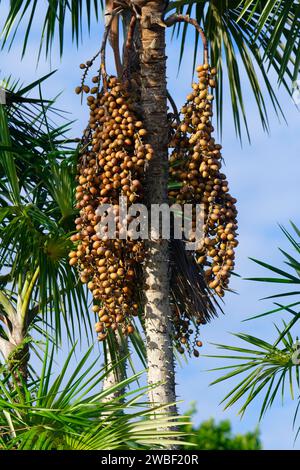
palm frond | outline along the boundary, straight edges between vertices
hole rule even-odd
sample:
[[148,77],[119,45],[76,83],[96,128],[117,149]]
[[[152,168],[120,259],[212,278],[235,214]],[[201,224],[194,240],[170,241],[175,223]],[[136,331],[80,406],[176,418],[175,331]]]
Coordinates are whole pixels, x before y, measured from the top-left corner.
[[[226,408],[238,402],[244,401],[239,413],[243,414],[251,403],[256,399],[260,399],[261,405],[260,419],[279,396],[283,401],[287,393],[293,401],[296,396],[299,403],[299,390],[300,386],[299,373],[299,360],[300,354],[297,328],[300,318],[300,311],[294,308],[300,305],[300,300],[287,304],[275,302],[276,307],[261,314],[246,319],[253,320],[273,314],[283,313],[290,317],[288,321],[284,320],[281,327],[275,325],[276,331],[276,337],[273,343],[245,333],[235,334],[235,336],[246,343],[246,347],[231,346],[222,344],[215,345],[224,351],[224,355],[214,355],[214,357],[226,360],[226,364],[214,370],[226,372],[225,374],[215,380],[214,384],[242,376],[239,382],[228,392],[223,400]],[[285,264],[289,266],[289,272],[260,260],[252,259],[259,265],[281,277],[271,277],[251,278],[251,280],[279,284],[300,284],[300,267],[299,260],[285,251],[280,249],[285,259]],[[300,244],[290,232],[281,226],[281,229],[293,248],[299,257],[300,251]],[[286,292],[279,292],[264,299],[285,298],[292,296],[299,295],[298,291],[291,290]],[[291,223],[295,233],[299,238],[300,232],[296,225]],[[295,425],[299,407],[298,403],[294,419]],[[234,361],[232,365],[227,365],[228,361]],[[297,437],[300,431],[299,427]]]
[[103,0],[85,0],[72,1],[66,0],[49,0],[48,5],[44,13],[44,17],[40,17],[41,13],[39,2],[36,0],[18,0],[11,3],[3,29],[3,47],[7,42],[11,46],[17,32],[23,20],[27,20],[27,25],[24,36],[23,49],[22,53],[25,53],[34,18],[39,15],[41,24],[40,53],[43,45],[45,45],[47,55],[51,50],[52,43],[57,33],[58,36],[60,53],[63,54],[65,30],[69,21],[72,38],[78,45],[82,35],[83,24],[87,24],[89,30],[92,17],[98,19],[100,11],[103,7]]
[[[281,277],[260,277],[248,278],[248,280],[259,282],[267,282],[277,284],[290,285],[294,285],[298,286],[300,283],[300,244],[288,230],[282,226],[280,226],[281,231],[282,231],[299,258],[295,258],[294,256],[279,248],[280,252],[284,255],[285,259],[284,263],[289,267],[292,272],[285,270],[256,259],[250,257],[255,263],[280,276]],[[290,290],[286,292],[281,292],[267,297],[264,299],[271,299],[299,295],[299,291]],[[297,236],[299,237],[299,230],[294,223],[290,223]],[[294,306],[298,304],[297,302],[290,305]]]
[[[1,272],[9,270],[10,276],[6,280],[8,284],[14,281],[11,287],[12,292],[16,291],[15,287],[18,279],[25,281],[27,274],[39,270],[38,282],[32,294],[27,320],[34,321],[34,315],[42,316],[49,325],[54,328],[57,342],[61,338],[62,324],[66,324],[68,336],[75,339],[75,323],[79,323],[89,336],[91,332],[91,322],[87,306],[88,301],[86,289],[78,282],[77,273],[68,263],[68,254],[70,247],[69,237],[73,229],[74,209],[74,189],[75,181],[76,149],[66,145],[64,134],[66,126],[55,127],[50,114],[55,111],[52,100],[47,104],[41,95],[33,106],[30,98],[24,98],[24,94],[40,85],[43,78],[26,87],[18,90],[14,87],[9,93],[10,98],[5,106],[0,107],[0,157],[1,192],[0,197],[0,234],[1,238],[0,257]],[[25,105],[30,111],[30,121],[22,118]]]
[[211,293],[205,281],[203,273],[196,262],[192,254],[187,251],[182,240],[177,240],[173,239],[170,243],[171,282],[170,280],[171,292],[171,300],[174,305],[178,306],[179,311],[183,311],[191,318],[197,317],[203,324],[209,321],[218,314],[218,310],[223,311],[215,298]]
[[[224,351],[228,351],[228,354],[209,356],[216,358],[234,361],[234,364],[221,367],[213,370],[218,371],[230,370],[223,375],[215,380],[212,384],[216,384],[242,375],[244,377],[226,395],[222,401],[225,405],[225,409],[238,402],[244,401],[238,413],[243,414],[251,403],[260,396],[261,407],[260,416],[261,419],[269,407],[270,408],[278,394],[284,399],[286,385],[289,386],[290,396],[293,400],[296,389],[299,394],[299,385],[297,377],[297,365],[293,362],[294,346],[294,341],[291,336],[287,335],[288,328],[283,335],[281,331],[277,330],[279,335],[274,344],[268,342],[260,338],[242,333],[233,335],[246,342],[247,346],[246,348],[221,344],[214,345],[219,349]],[[277,345],[282,342],[282,349]],[[265,392],[262,399],[263,391]]]
[[259,2],[252,0],[245,2],[242,10],[240,14],[239,21],[243,19],[247,22],[256,19],[256,28],[253,40],[257,42],[262,34],[267,42],[264,52],[264,56],[272,63],[275,54],[281,49],[282,51],[282,56],[280,61],[278,79],[282,81],[286,73],[287,66],[293,68],[291,71],[294,80],[298,78],[300,59],[300,53],[299,48],[300,42],[300,26],[299,21],[300,11],[300,7],[299,3],[292,1],[269,0],[266,2]]
[[[255,100],[263,129],[268,132],[269,128],[266,96],[268,97],[278,115],[285,118],[277,97],[277,91],[269,79],[269,68],[273,69],[278,78],[278,82],[284,86],[287,92],[291,94],[293,81],[299,72],[299,22],[300,10],[298,5],[291,1],[269,0],[268,2],[252,1],[240,1],[234,0],[209,2],[205,0],[185,1],[171,1],[167,11],[188,14],[195,17],[204,30],[210,45],[210,56],[212,65],[217,67],[219,77],[216,90],[217,120],[220,131],[222,132],[224,88],[229,86],[233,117],[237,135],[241,138],[243,126],[250,139],[246,110],[244,104],[245,78]],[[180,61],[188,39],[186,25],[177,27],[177,37],[181,38]],[[194,66],[200,41],[195,31],[194,52]]]
[[[135,383],[140,374],[136,374],[111,388],[99,393],[100,384],[110,371],[99,369],[99,357],[91,362],[91,347],[79,361],[76,357],[77,366],[71,367],[75,352],[74,346],[57,374],[54,370],[54,349],[50,352],[46,347],[43,364],[37,380],[26,385],[23,394],[19,394],[17,389],[9,387],[10,377],[6,370],[0,382],[0,406],[3,412],[0,416],[0,445],[7,449],[28,450],[96,450],[165,448],[171,444],[184,442],[184,434],[179,428],[188,421],[184,419],[177,419],[167,414],[161,404],[155,407],[156,417],[153,421],[153,410],[144,398],[148,387],[139,388],[124,394],[123,400],[113,399],[108,402],[103,399],[108,395],[112,395],[116,388],[123,390],[125,386]],[[180,427],[176,430],[165,430],[171,427],[171,421]]]

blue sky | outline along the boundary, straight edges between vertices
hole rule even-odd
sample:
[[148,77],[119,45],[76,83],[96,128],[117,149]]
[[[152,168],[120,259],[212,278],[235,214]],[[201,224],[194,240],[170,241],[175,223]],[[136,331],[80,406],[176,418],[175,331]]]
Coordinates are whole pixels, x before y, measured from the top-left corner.
[[[245,138],[242,148],[236,137],[233,124],[228,92],[224,104],[225,115],[222,144],[226,166],[225,171],[229,180],[231,192],[238,200],[239,218],[239,242],[237,264],[237,272],[243,277],[264,275],[264,270],[249,260],[249,256],[280,265],[282,259],[277,246],[288,249],[288,245],[278,227],[279,222],[287,227],[290,219],[300,226],[299,204],[300,156],[300,115],[290,97],[280,88],[277,93],[285,112],[288,124],[280,123],[269,105],[271,134],[267,135],[262,130],[253,97],[244,78],[244,97],[252,141],[250,146]],[[36,61],[39,43],[40,25],[39,19],[34,22],[25,57],[21,62],[22,35],[25,31],[21,29],[11,50],[1,51],[1,78],[11,74],[26,84],[57,67],[58,71],[43,87],[44,96],[52,97],[61,92],[57,106],[71,112],[71,118],[78,120],[74,125],[74,135],[79,136],[86,123],[87,111],[73,91],[80,81],[81,72],[78,67],[79,63],[92,57],[99,48],[102,28],[93,23],[90,37],[85,32],[83,42],[78,49],[67,39],[63,57],[60,61],[57,47],[53,48],[51,65],[42,58],[37,68]],[[273,308],[271,301],[260,301],[259,299],[275,292],[275,287],[234,278],[231,286],[238,294],[226,294],[224,314],[202,329],[203,354],[213,354],[218,351],[209,343],[237,344],[230,332],[246,331],[269,340],[275,337],[273,322],[275,317],[253,322],[241,323],[245,318]],[[213,359],[201,357],[178,369],[177,382],[178,399],[183,400],[180,410],[186,410],[191,401],[196,401],[198,412],[195,420],[199,421],[213,416],[218,419],[230,418],[235,432],[244,432],[256,426],[259,413],[259,403],[252,405],[242,420],[237,416],[238,406],[223,412],[219,403],[229,389],[229,383],[208,387],[215,375],[207,370],[222,364]],[[300,449],[300,441],[293,447],[292,419],[295,405],[288,396],[283,408],[278,400],[260,425],[265,449]],[[180,72],[177,76],[179,44],[175,39],[172,43],[168,36],[168,88],[180,107],[190,89],[193,46],[192,36],[189,37]],[[0,13],[0,26],[6,14],[9,2],[1,2]],[[108,69],[112,70],[111,52],[108,52]]]

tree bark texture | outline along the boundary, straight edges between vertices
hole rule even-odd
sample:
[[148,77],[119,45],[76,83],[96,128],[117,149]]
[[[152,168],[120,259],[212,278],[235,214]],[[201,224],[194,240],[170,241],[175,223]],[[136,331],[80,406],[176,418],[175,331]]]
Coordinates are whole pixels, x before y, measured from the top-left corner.
[[[103,381],[102,390],[105,391],[115,386],[121,382],[126,379],[126,361],[124,361],[124,357],[128,354],[128,342],[127,338],[123,337],[121,332],[117,331],[113,333],[113,341],[107,346],[105,366],[108,368],[114,367],[106,376]],[[119,388],[118,390],[106,396],[103,400],[103,402],[109,402],[113,399],[116,399],[122,396],[125,392],[125,388]],[[110,351],[110,347],[112,347],[115,353],[115,357],[112,357]],[[123,359],[123,363],[118,365],[118,362]]]
[[22,380],[26,382],[28,375],[29,347],[25,341],[26,333],[17,313],[17,311],[12,322],[9,320],[10,329],[7,329],[8,339],[0,338],[0,350],[9,370],[13,371],[16,382],[21,388]]
[[[149,165],[146,188],[146,199],[149,207],[153,204],[162,204],[168,202],[167,186],[168,182],[168,135],[165,40],[165,30],[161,25],[161,19],[165,6],[165,1],[149,1],[142,7],[141,28],[141,39],[142,43],[141,58],[141,102],[145,127],[148,132],[146,141],[152,145],[154,152],[154,156]],[[176,408],[174,404],[176,399],[175,386],[174,360],[171,333],[171,312],[169,300],[169,250],[168,241],[160,239],[159,234],[154,233],[152,228],[151,238],[147,243],[147,253],[144,270],[145,284],[145,304],[144,319],[145,323],[148,369],[148,381],[149,385],[159,384],[150,391],[150,403],[155,404],[169,404],[168,411],[176,414]]]

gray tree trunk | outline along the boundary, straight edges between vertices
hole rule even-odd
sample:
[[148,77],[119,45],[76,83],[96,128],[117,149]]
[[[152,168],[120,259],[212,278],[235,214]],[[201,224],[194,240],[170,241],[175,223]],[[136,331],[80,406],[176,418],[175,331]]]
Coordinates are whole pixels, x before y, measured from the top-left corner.
[[[165,42],[165,29],[160,25],[161,17],[165,7],[165,0],[147,1],[142,9],[141,30],[142,49],[141,54],[141,101],[145,126],[148,132],[147,142],[151,144],[154,150],[154,157],[150,162],[147,179],[147,205],[167,203],[168,199],[167,187],[168,181],[168,133],[167,110],[166,67]],[[175,383],[174,360],[171,335],[171,313],[169,299],[169,262],[168,241],[158,239],[158,234],[153,232],[151,235],[152,239],[147,242],[148,253],[146,258],[144,271],[145,279],[145,310],[144,317],[145,323],[148,366],[148,381],[149,385],[159,384],[150,391],[150,401],[154,404],[171,404],[168,408],[169,412],[176,413],[175,398]]]
[[[107,348],[105,366],[109,369],[113,366],[115,367],[108,373],[103,381],[102,390],[105,391],[115,386],[121,382],[126,379],[126,361],[123,360],[122,365],[117,363],[126,356],[127,352],[127,348],[128,340],[124,337],[122,338],[120,333],[117,330],[114,334],[114,349],[116,357],[116,361],[111,355],[108,343],[106,346]],[[125,388],[120,388],[111,394],[107,395],[103,400],[104,402],[108,402],[121,396],[125,393]]]
[[24,332],[23,324],[19,321],[19,317],[16,311],[14,318],[11,318],[10,324],[10,328],[7,329],[8,339],[0,338],[0,351],[9,370],[13,371],[13,374],[16,382],[21,388],[23,380],[26,383],[28,375],[29,347],[25,340],[26,332]]

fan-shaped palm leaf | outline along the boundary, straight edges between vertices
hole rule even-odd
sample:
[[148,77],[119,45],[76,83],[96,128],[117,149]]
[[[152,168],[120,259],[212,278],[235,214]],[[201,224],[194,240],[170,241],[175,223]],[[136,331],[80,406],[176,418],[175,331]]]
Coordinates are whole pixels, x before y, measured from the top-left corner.
[[[78,283],[76,272],[68,265],[69,238],[74,219],[73,198],[75,181],[74,176],[76,157],[76,151],[66,145],[64,136],[65,126],[56,129],[48,117],[55,109],[52,101],[50,106],[40,97],[32,108],[31,98],[26,99],[23,95],[34,87],[29,86],[18,91],[15,89],[9,92],[10,99],[5,106],[0,106],[0,149],[1,159],[0,163],[1,183],[0,233],[1,237],[0,260],[1,271],[5,273],[0,280],[4,286],[8,284],[7,289],[17,296],[21,285],[26,282],[27,277],[37,273],[36,279],[26,314],[26,323],[40,313],[51,326],[55,325],[56,339],[60,338],[63,319],[70,337],[75,337],[75,320],[85,327],[87,333],[91,331],[89,317],[87,313],[87,294],[82,285]],[[31,117],[23,126],[18,126],[24,107],[30,109]],[[41,79],[32,85],[40,85]]]
[[[243,124],[249,137],[249,133],[244,100],[245,89],[243,85],[246,79],[255,99],[263,128],[269,130],[267,108],[265,96],[267,94],[277,113],[283,115],[275,90],[269,78],[268,68],[271,67],[288,92],[291,93],[293,80],[297,78],[300,64],[299,29],[300,6],[293,1],[271,0],[264,2],[254,0],[223,0],[182,0],[170,2],[166,12],[179,12],[194,16],[204,29],[210,44],[211,63],[219,69],[219,77],[216,94],[218,121],[221,131],[222,127],[224,86],[229,86],[235,127],[238,134],[241,138]],[[50,0],[44,14],[44,22],[41,38],[41,47],[44,41],[48,54],[55,38],[58,34],[61,54],[63,50],[66,22],[70,19],[72,39],[78,44],[84,22],[89,29],[92,17],[99,21],[99,2],[75,2]],[[23,47],[23,53],[25,52],[33,20],[37,16],[38,8],[36,0],[20,0],[12,3],[7,14],[3,34],[3,45],[10,40],[11,45],[21,22],[27,18],[27,24]],[[179,59],[181,61],[186,45],[188,24],[176,26],[177,35],[182,39]],[[194,63],[199,47],[199,34],[195,31],[194,48]],[[241,72],[241,63],[245,71]]]
[[[295,424],[299,407],[299,390],[300,386],[299,365],[299,355],[298,328],[300,317],[300,311],[295,309],[300,303],[297,299],[295,302],[287,304],[275,303],[276,308],[252,317],[246,320],[252,320],[281,312],[292,317],[288,321],[284,320],[281,327],[275,325],[277,334],[273,344],[263,339],[243,333],[234,335],[248,344],[246,347],[223,345],[217,344],[218,348],[224,350],[225,354],[212,356],[228,361],[234,361],[234,365],[225,365],[213,370],[227,372],[214,381],[214,384],[241,376],[243,378],[226,395],[224,400],[226,408],[237,402],[244,401],[240,410],[242,414],[255,399],[261,399],[261,409],[260,418],[271,407],[278,396],[283,400],[288,388],[291,399],[297,398],[298,404],[294,419]],[[287,285],[300,283],[300,266],[299,259],[285,251],[280,249],[285,258],[285,264],[291,269],[288,271],[258,260],[253,261],[281,277],[250,278],[255,281]],[[300,243],[285,228],[280,227],[298,255],[300,254]],[[299,295],[300,291],[294,291],[279,292],[264,299],[285,298],[291,296]],[[299,229],[292,222],[292,227],[299,238],[300,234]]]
[[[54,372],[54,349],[49,355],[46,347],[43,365],[37,380],[24,386],[22,393],[8,385],[15,378],[2,369],[4,376],[0,381],[0,407],[2,411],[0,415],[0,446],[7,449],[32,450],[52,450],[69,449],[80,450],[164,448],[175,442],[179,443],[183,433],[179,431],[162,430],[170,426],[170,421],[175,419],[164,411],[164,407],[158,405],[155,409],[157,420],[151,419],[152,408],[145,401],[146,387],[124,393],[122,401],[113,399],[108,402],[104,398],[112,395],[116,389],[122,390],[136,381],[140,374],[130,377],[111,388],[98,393],[101,382],[111,370],[99,369],[99,357],[91,362],[91,349],[88,350],[81,360],[76,359],[77,365],[72,371],[71,363],[74,358],[75,348],[72,349],[58,374]],[[187,419],[181,420],[175,425],[181,426]]]
[[[265,130],[269,130],[267,107],[265,95],[267,95],[274,107],[275,111],[284,116],[277,98],[277,93],[269,79],[267,68],[271,67],[288,92],[291,93],[293,75],[292,68],[295,62],[291,48],[294,44],[293,39],[287,35],[286,44],[274,43],[272,31],[276,29],[275,19],[285,28],[289,28],[283,5],[285,2],[279,1],[270,3],[281,4],[272,18],[267,14],[263,14],[263,2],[229,0],[224,2],[219,0],[208,1],[204,0],[180,1],[170,2],[168,10],[188,14],[195,17],[204,30],[210,45],[211,63],[217,67],[219,79],[217,84],[216,97],[218,124],[222,131],[224,87],[229,87],[234,121],[237,134],[241,137],[243,123],[249,138],[249,134],[244,98],[245,89],[244,84],[246,79],[256,102],[262,125]],[[177,36],[181,36],[181,48],[180,61],[181,61],[187,40],[187,24],[179,25],[177,29]],[[294,7],[289,11],[293,22],[299,23],[300,10]],[[194,62],[195,64],[200,35],[195,30],[194,51]],[[298,72],[300,63],[294,71],[294,77]],[[251,11],[256,7],[255,14]]]

